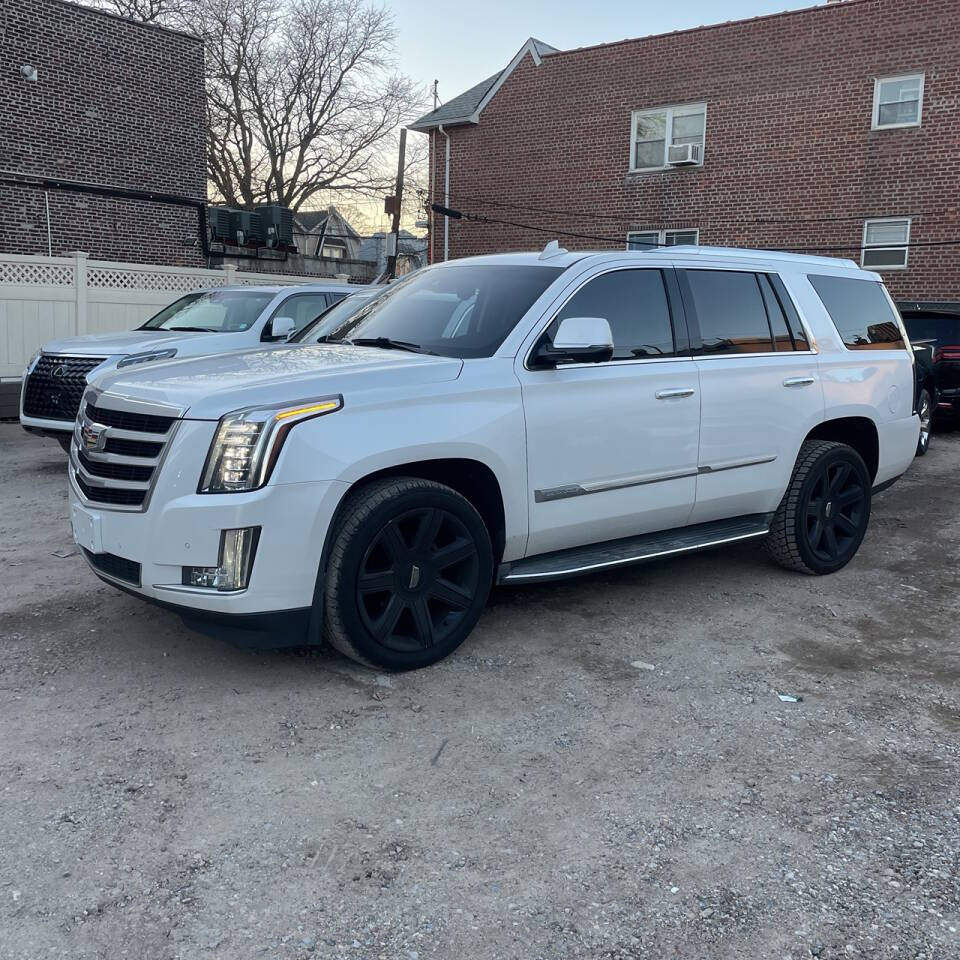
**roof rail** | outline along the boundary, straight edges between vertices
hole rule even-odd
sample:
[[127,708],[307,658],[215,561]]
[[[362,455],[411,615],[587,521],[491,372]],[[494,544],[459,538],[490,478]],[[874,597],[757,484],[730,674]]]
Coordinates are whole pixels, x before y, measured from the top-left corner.
[[548,260],[568,253],[568,250],[560,246],[558,240],[552,240],[547,243],[539,256],[539,260]]

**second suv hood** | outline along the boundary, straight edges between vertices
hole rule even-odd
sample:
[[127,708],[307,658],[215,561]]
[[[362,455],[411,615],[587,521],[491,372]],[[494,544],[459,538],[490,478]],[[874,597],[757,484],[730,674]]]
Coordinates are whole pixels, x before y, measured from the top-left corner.
[[45,343],[43,349],[44,353],[83,356],[104,357],[134,354],[151,350],[180,347],[187,340],[204,338],[208,341],[218,335],[200,332],[175,332],[159,330],[135,330],[124,332],[89,335],[59,339]]
[[95,386],[108,394],[180,407],[188,419],[216,420],[232,410],[259,405],[294,403],[304,399],[356,390],[387,388],[455,380],[462,368],[462,360],[369,347],[324,344],[311,346],[284,346],[149,364],[105,374],[95,381]]

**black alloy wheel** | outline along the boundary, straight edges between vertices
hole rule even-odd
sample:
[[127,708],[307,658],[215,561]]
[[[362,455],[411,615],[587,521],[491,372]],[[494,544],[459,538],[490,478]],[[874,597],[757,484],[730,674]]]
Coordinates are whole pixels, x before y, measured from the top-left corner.
[[806,533],[808,546],[817,559],[828,565],[844,563],[851,557],[862,539],[867,500],[867,493],[862,478],[849,462],[825,462],[815,479],[806,504]]
[[368,666],[397,671],[422,668],[445,658],[463,642],[475,626],[487,602],[493,579],[494,559],[489,531],[474,505],[454,489],[434,481],[409,476],[376,480],[350,493],[341,508],[333,530],[323,580],[322,613],[325,639],[340,652]]
[[918,457],[926,454],[929,448],[932,427],[933,407],[933,402],[930,392],[926,389],[922,389],[918,399],[917,411],[920,419],[920,431],[916,453]]
[[389,521],[372,540],[364,555],[356,582],[356,602],[363,624],[378,643],[390,650],[405,652],[426,649],[445,642],[457,628],[474,601],[479,586],[480,570],[478,548],[463,522],[451,512],[438,507],[427,507],[405,512]]

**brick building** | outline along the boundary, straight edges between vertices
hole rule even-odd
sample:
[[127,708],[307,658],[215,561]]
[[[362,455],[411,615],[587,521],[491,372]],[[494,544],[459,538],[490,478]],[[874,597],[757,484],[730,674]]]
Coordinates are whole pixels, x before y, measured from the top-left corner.
[[0,7],[0,92],[3,156],[0,162],[0,253],[59,255],[83,249],[91,258],[192,266],[202,264],[198,201],[205,201],[203,50],[198,38],[151,25],[137,23],[60,0],[4,0]]
[[688,242],[832,253],[881,269],[894,296],[919,300],[960,301],[960,246],[938,245],[960,240],[957,185],[960,175],[960,0],[848,0],[802,10],[563,52],[531,38],[505,69],[413,124],[431,137],[430,199],[467,213],[525,224],[530,228],[432,217],[431,259],[443,260],[445,228],[450,257],[534,247],[555,236],[569,249]]

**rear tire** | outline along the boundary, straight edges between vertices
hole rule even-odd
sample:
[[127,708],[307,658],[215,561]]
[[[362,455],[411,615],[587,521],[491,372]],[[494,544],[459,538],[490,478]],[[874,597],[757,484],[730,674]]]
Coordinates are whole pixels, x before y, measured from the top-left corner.
[[324,588],[326,642],[345,655],[369,666],[395,672],[429,666],[452,653],[470,634],[485,607],[492,583],[494,562],[489,534],[479,513],[468,500],[446,485],[417,478],[389,478],[371,483],[348,496],[333,531]]
[[917,405],[917,410],[920,420],[920,432],[915,456],[923,456],[928,452],[929,448],[932,424],[933,406],[932,394],[924,387],[919,393]]
[[807,440],[801,448],[789,486],[775,514],[764,547],[774,561],[786,568],[813,575],[822,575],[838,571],[853,558],[862,542],[869,521],[871,502],[871,479],[863,459],[852,447],[833,441]]

